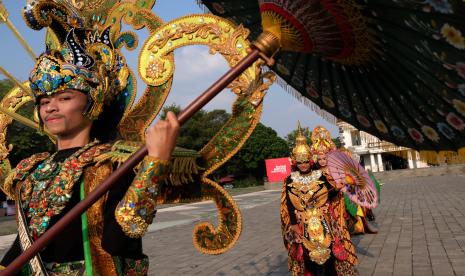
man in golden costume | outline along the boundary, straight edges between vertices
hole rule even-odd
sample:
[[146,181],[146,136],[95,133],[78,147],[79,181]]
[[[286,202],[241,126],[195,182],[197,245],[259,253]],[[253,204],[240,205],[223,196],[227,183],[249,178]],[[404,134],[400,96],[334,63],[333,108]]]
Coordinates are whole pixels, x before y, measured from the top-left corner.
[[312,148],[307,144],[305,137],[302,133],[299,124],[296,138],[296,142],[291,154],[292,166],[292,173],[284,182],[281,197],[281,218],[284,243],[289,253],[288,261],[289,269],[293,275],[358,275],[354,267],[358,262],[355,251],[345,224],[344,214],[345,210],[343,197],[340,191],[341,187],[330,178],[325,170],[317,161],[320,155],[320,161],[325,167],[324,156],[335,145],[331,142],[326,146],[328,140],[320,141],[319,145],[326,145]]
[[[118,135],[118,124],[124,112],[127,93],[128,71],[124,58],[114,48],[107,31],[100,33],[80,27],[80,17],[60,18],[58,13],[51,26],[61,45],[42,53],[30,75],[30,87],[34,97],[41,125],[56,137],[57,150],[53,153],[39,153],[21,161],[0,186],[7,195],[16,201],[18,236],[0,264],[6,267],[35,241],[113,172],[117,165],[112,163],[111,153],[113,144]],[[56,235],[51,243],[23,267],[21,275],[145,275],[148,270],[148,257],[142,253],[142,237],[155,216],[155,199],[160,181],[166,176],[168,162],[178,134],[179,125],[175,115],[169,112],[166,121],[160,121],[146,132],[146,145],[149,153],[140,164],[136,172],[121,179],[107,194],[88,209],[86,219],[72,221],[66,230]],[[31,5],[25,11],[25,17],[30,25],[37,24],[37,7]],[[57,6],[52,10],[54,4],[47,1],[38,1],[44,11],[60,11],[65,7]]]

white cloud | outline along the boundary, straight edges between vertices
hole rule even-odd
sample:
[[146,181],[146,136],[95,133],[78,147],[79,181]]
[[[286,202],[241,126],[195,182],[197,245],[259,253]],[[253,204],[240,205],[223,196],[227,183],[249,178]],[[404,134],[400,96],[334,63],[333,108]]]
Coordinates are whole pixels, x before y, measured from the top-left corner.
[[[218,79],[222,75],[230,69],[223,57],[219,55],[209,55],[207,47],[192,46],[179,49],[175,54],[175,68],[173,87],[169,96],[166,102],[167,105],[175,103],[184,107],[193,100]],[[338,134],[337,127],[329,123],[289,93],[275,83],[270,89],[264,99],[264,108],[261,119],[262,123],[275,129],[282,138],[296,128],[297,120],[301,121],[302,126],[313,128],[318,125],[322,125],[326,127],[335,138]],[[231,106],[236,97],[233,93],[228,90],[222,92],[205,107],[206,110],[219,109],[224,109],[231,113]]]
[[225,59],[220,54],[211,55],[208,51],[208,47],[204,46],[187,46],[189,47],[184,47],[175,51],[174,55],[175,59],[175,79],[180,82],[204,80],[206,79],[211,80],[215,80],[229,69],[229,67]]
[[[184,107],[190,103],[229,70],[229,66],[225,60],[221,55],[210,55],[206,46],[190,46],[179,49],[175,51],[175,69],[172,89],[166,103],[168,105],[174,103]],[[209,103],[205,107],[206,110],[219,109],[224,109],[230,112],[232,104],[236,97],[228,88],[220,93]]]

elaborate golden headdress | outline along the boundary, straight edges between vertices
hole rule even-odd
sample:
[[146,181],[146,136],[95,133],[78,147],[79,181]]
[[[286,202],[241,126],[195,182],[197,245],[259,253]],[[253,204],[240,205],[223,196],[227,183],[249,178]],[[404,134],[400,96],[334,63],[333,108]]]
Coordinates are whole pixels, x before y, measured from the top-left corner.
[[295,145],[292,151],[291,158],[293,160],[300,163],[310,162],[312,158],[311,148],[309,147],[307,143],[306,138],[303,134],[301,129],[300,122],[298,122],[297,131],[295,141]]
[[87,94],[89,98],[89,106],[85,113],[87,117],[93,120],[97,119],[102,112],[105,104],[109,105],[126,87],[129,75],[129,70],[121,53],[114,46],[110,33],[110,26],[104,30],[95,29],[68,1],[48,1],[38,0],[27,6],[24,11],[24,16],[28,25],[34,29],[40,29],[44,27],[49,27],[46,51],[39,57],[35,66],[30,75],[30,86],[36,100],[42,96],[47,96],[68,89],[74,89],[79,90]]
[[316,126],[312,132],[312,137],[311,135],[312,143],[311,150],[314,155],[316,155],[320,153],[326,153],[332,150],[336,150],[336,146],[332,139],[330,132],[325,128],[322,126]]

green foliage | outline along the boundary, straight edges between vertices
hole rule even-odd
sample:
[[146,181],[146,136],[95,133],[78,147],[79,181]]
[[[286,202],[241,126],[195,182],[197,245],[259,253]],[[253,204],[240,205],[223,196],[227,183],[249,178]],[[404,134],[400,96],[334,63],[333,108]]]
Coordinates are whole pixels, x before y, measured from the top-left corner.
[[[265,166],[265,159],[284,157],[289,156],[289,149],[285,140],[279,137],[276,132],[271,128],[259,123],[250,137],[239,152],[219,169],[215,173],[214,178],[220,178],[223,176],[233,174],[237,180],[233,183],[235,187],[245,187],[258,185],[263,183],[262,180],[266,173]],[[224,110],[215,110],[209,111],[201,110],[194,115],[186,124],[181,127],[180,135],[178,139],[177,146],[196,150],[200,150],[204,145],[208,143],[227,121],[232,116]],[[165,119],[168,111],[172,111],[178,115],[180,111],[180,107],[176,105],[164,107],[161,114],[161,119]]]
[[[28,157],[33,154],[38,152],[51,151],[54,149],[54,145],[47,136],[41,135],[35,130],[25,126],[15,121],[7,128],[7,144],[12,144],[13,148],[8,157],[13,167],[21,160]],[[30,102],[19,108],[18,114],[31,119],[33,118],[34,103]],[[0,80],[0,97],[2,98],[14,87],[14,83],[9,80]]]
[[[295,148],[294,147],[295,145],[295,141],[297,133],[297,129],[296,129],[287,134],[285,138],[289,149]],[[312,131],[308,128],[310,127],[303,127],[302,130],[303,135],[306,137],[307,143],[309,145],[313,144],[312,143],[311,139]]]
[[342,144],[339,137],[335,138],[332,139],[336,146],[336,148],[339,148],[337,149],[341,148]]
[[14,87],[14,82],[8,79],[2,79],[4,80],[0,80],[0,96],[2,96],[2,97],[10,90]]
[[[180,134],[177,142],[177,146],[198,151],[212,138],[231,116],[231,115],[224,110],[214,110],[210,111],[200,110],[181,127]],[[161,119],[165,119],[168,111],[172,111],[176,114],[180,114],[180,106],[174,104],[163,108],[161,115],[160,114]]]
[[240,178],[246,178],[251,176],[261,181],[266,174],[265,163],[266,159],[285,157],[289,156],[289,149],[285,140],[279,137],[276,132],[271,128],[259,123],[252,134],[239,152],[224,165],[218,172],[218,174],[232,174]]

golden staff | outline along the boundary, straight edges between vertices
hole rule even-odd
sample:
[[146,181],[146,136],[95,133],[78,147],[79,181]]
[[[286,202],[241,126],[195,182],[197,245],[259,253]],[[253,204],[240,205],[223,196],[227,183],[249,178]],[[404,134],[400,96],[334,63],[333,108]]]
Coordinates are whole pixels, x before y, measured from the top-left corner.
[[19,32],[8,18],[8,12],[1,0],[0,1],[0,23],[6,23],[7,25],[14,34],[19,41],[27,51],[29,55],[34,59],[32,60],[36,60],[36,56],[32,49],[24,39]]
[[39,129],[39,124],[17,113],[11,111],[1,106],[0,107],[0,112],[27,126],[37,130]]

